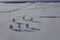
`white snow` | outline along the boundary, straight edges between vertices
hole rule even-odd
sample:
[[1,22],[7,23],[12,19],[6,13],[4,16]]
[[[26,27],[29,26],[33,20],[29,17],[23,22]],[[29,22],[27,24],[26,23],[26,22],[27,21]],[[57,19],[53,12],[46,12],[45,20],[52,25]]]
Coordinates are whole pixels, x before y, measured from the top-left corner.
[[[4,3],[0,3],[0,40],[60,40],[60,18],[40,18],[40,16],[60,16],[60,3],[21,3],[21,4],[4,4]],[[16,24],[18,21],[19,23],[24,23],[21,25],[21,28],[23,30],[23,32],[19,32],[19,31],[14,31],[9,28],[10,24],[12,24],[14,29],[18,29],[18,24]],[[40,30],[32,30],[32,29],[28,29],[26,27],[25,24],[27,24],[28,23],[30,28],[36,28],[36,29],[40,29]],[[16,23],[14,23],[12,21],[13,18],[15,18],[16,19]],[[31,18],[34,18],[34,21],[32,22],[32,21],[26,21],[26,20],[30,20]],[[25,17],[26,18],[26,20],[23,20],[22,17]],[[26,31],[26,29],[31,31]],[[38,21],[38,22],[34,22],[34,21]],[[40,23],[39,22],[40,22]]]

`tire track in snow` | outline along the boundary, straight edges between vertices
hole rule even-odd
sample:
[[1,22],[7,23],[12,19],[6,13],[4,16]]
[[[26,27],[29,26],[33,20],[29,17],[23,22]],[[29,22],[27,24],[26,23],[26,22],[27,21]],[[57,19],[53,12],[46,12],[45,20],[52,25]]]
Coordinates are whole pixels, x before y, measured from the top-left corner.
[[23,6],[25,7],[15,9],[13,10],[5,11],[1,11],[0,13],[6,13],[18,11],[18,10],[26,8],[32,5],[27,5],[29,6]]

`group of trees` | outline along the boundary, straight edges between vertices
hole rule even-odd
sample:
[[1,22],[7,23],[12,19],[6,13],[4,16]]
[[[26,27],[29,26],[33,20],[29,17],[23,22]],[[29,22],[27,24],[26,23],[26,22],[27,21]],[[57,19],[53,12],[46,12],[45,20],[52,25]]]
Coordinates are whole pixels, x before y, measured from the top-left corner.
[[[18,28],[21,29],[21,23],[18,23]],[[10,29],[14,30],[13,29],[13,25],[11,24],[10,24]],[[29,23],[25,24],[26,28],[29,28],[29,24],[27,24]],[[16,20],[13,18],[12,21],[14,24]],[[23,20],[25,20],[25,17],[23,17]],[[31,21],[33,21],[33,18],[31,18]]]

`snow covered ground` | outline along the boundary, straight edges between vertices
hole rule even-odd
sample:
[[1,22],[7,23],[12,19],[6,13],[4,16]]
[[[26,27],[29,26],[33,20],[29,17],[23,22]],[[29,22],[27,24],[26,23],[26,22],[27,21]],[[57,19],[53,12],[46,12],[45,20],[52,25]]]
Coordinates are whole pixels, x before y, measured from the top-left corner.
[[[58,18],[56,16],[60,17],[60,3],[28,3],[14,4],[8,4],[0,3],[0,40],[60,40],[60,18]],[[14,29],[20,29],[18,27],[18,23],[17,25],[18,21],[19,23],[23,23],[23,25],[21,25],[21,27],[22,31],[15,30],[15,31],[10,29],[9,27],[11,23],[12,24]],[[40,18],[40,16],[55,16],[56,18],[45,18],[47,17],[43,18]],[[28,23],[30,28],[34,28],[32,29],[27,29],[25,25],[26,24]],[[16,19],[16,23],[13,23],[12,20],[14,17]],[[33,21],[25,21],[27,20],[31,20],[29,19],[33,18]],[[25,17],[26,20],[23,20],[22,17]]]

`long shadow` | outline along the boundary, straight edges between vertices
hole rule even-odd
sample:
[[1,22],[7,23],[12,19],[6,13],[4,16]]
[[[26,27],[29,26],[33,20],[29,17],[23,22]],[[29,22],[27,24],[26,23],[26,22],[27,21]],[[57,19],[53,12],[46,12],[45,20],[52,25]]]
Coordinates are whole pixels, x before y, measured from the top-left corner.
[[31,21],[37,23],[41,23],[43,22],[37,21]]
[[[13,31],[20,32],[33,32],[40,31],[40,29],[36,28],[29,28],[33,30],[23,29],[18,30],[20,29],[13,29]],[[37,31],[34,31],[35,30]]]
[[17,29],[9,28],[13,31],[20,32],[33,32],[40,31],[40,29],[36,28],[29,28],[29,30],[27,29]]
[[32,30],[30,30],[24,29],[26,30],[20,29],[21,30],[17,29],[12,30],[18,32],[36,32]]
[[26,30],[28,29],[24,30],[24,31],[29,32],[36,32],[32,30]]
[[24,32],[21,28],[20,30],[18,29],[13,29],[13,31],[20,32]]
[[30,29],[38,31],[40,31],[40,29],[36,28],[30,28]]
[[43,22],[37,21],[25,20],[26,21],[30,21],[36,23],[41,23]]
[[23,24],[24,26],[24,23],[16,22],[16,24]]

